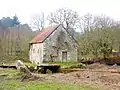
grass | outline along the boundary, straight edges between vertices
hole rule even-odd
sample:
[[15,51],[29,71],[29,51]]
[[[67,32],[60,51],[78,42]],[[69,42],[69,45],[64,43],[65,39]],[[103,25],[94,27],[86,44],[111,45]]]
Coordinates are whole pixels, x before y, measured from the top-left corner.
[[0,69],[0,76],[4,76],[5,75],[10,78],[17,76],[19,76],[23,74],[19,71],[15,69]]
[[[13,78],[17,76],[20,76],[21,74],[20,72],[14,69],[0,69],[0,90],[100,90],[99,88],[91,86],[78,84],[66,84],[58,83],[57,81],[55,82],[56,81],[51,81],[50,83],[46,81],[37,81],[39,80],[33,81],[27,81],[21,82],[20,79],[16,80],[17,79],[6,79],[9,78]],[[8,76],[3,76],[5,74]]]
[[0,84],[0,90],[101,90],[99,88],[95,87],[88,86],[84,85],[79,85],[71,84],[73,85],[67,84],[53,83],[41,83],[38,81],[23,82],[17,81],[12,81],[14,80],[10,81],[5,81],[1,83]]
[[[62,67],[60,68],[75,68],[73,67],[78,68],[85,68],[85,64],[80,63],[76,62],[46,62],[44,63],[53,64],[58,64]],[[37,66],[37,64],[34,64],[30,62],[24,62],[25,65],[30,66]]]
[[25,65],[30,66],[36,66],[38,65],[30,62],[24,62]]
[[77,64],[77,62],[49,62],[49,64],[59,64],[62,68],[66,68]]

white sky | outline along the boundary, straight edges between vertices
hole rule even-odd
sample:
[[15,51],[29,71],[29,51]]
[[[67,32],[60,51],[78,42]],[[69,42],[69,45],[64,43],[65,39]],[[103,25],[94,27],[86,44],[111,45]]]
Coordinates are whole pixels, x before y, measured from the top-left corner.
[[81,15],[83,15],[87,13],[96,14],[105,14],[115,19],[116,20],[120,20],[120,0],[0,0],[0,18],[8,16],[12,16],[16,14],[18,17],[20,21],[20,22],[25,23],[31,24],[30,23],[31,17],[36,14],[38,14],[42,12],[45,12],[47,14],[50,12],[55,11],[55,10],[60,8],[65,7],[72,9],[75,11],[76,11]]

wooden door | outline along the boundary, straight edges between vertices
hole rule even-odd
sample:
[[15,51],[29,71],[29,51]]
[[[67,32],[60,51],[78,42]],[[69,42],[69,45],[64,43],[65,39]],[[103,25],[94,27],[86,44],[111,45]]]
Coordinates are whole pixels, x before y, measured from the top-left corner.
[[67,51],[63,51],[65,52],[62,52],[62,60],[63,62],[67,61]]

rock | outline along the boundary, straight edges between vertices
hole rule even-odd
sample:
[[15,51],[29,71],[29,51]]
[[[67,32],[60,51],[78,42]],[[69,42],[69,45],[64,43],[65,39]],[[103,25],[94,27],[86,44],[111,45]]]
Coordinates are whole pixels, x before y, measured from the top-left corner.
[[48,69],[46,71],[47,74],[52,74],[52,71]]
[[46,71],[47,74],[52,74],[52,71],[48,69]]

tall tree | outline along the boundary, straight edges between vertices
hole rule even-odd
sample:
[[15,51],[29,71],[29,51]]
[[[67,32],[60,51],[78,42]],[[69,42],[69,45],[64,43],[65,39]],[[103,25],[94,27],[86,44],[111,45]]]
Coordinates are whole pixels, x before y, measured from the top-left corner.
[[94,16],[92,14],[88,13],[86,14],[80,18],[80,20],[81,24],[80,24],[82,28],[83,29],[81,29],[83,33],[87,32],[91,30],[92,30],[94,21]]
[[80,42],[80,48],[82,49],[79,49],[83,52],[80,54],[88,55],[92,54],[93,55],[96,57],[100,56],[98,55],[103,55],[104,59],[105,58],[111,53],[113,48],[114,48],[115,38],[116,37],[115,34],[114,20],[107,16],[103,15],[95,16],[89,14],[85,14],[87,15],[83,16],[83,22],[82,26],[83,25],[82,27],[84,28],[84,33],[82,35],[81,40],[79,40]]
[[49,15],[48,18],[50,22],[50,24],[63,24],[63,25],[66,29],[67,30],[70,32],[73,31],[74,28],[77,28],[77,26],[79,22],[79,17],[78,13],[70,9],[66,8],[63,8],[59,9]]
[[4,17],[1,19],[1,23],[2,27],[10,27],[15,26],[13,24],[13,20],[9,17]]
[[43,27],[44,29],[46,18],[45,20],[45,16],[43,12],[41,14],[33,16],[31,20],[31,25],[33,29],[38,30],[40,31]]
[[18,18],[15,14],[15,16],[13,16],[13,24],[15,25],[19,25],[20,23]]

